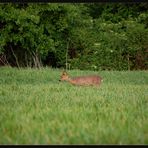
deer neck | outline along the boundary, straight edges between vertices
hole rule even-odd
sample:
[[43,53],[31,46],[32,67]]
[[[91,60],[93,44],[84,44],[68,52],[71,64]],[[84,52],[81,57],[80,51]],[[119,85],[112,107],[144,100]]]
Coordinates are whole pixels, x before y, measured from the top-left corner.
[[75,84],[74,80],[72,78],[69,78],[66,80],[72,84]]

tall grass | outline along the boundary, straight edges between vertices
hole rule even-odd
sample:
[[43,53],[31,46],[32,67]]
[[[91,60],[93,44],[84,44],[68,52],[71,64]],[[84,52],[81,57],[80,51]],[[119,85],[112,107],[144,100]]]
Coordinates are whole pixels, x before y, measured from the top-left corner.
[[19,70],[15,68],[3,67],[0,70],[0,144],[148,144],[148,71],[102,71],[98,72],[73,70],[69,71],[70,76],[74,76],[92,74],[99,74],[104,80],[102,84],[99,88],[93,87],[82,87],[74,86],[66,82],[58,82],[62,70],[45,68],[39,70],[35,69],[23,69]]

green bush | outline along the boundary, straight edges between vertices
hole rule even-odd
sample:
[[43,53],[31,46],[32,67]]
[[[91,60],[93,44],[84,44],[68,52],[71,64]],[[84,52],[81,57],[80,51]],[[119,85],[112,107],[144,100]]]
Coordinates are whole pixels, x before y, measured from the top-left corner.
[[123,70],[144,69],[148,68],[147,62],[148,34],[148,16],[147,5],[146,3],[136,4],[101,4],[74,4],[76,3],[66,4],[59,3],[34,4],[28,3],[30,4],[0,4],[0,54],[1,64],[8,64],[12,66],[22,67],[23,66],[33,67],[50,66],[66,68],[66,62],[68,62],[69,68],[73,69],[102,70]]

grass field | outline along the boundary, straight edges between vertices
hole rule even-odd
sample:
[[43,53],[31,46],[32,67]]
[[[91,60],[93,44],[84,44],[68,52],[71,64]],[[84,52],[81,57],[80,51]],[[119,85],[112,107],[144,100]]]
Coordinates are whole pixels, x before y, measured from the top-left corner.
[[92,74],[98,74],[103,77],[104,80],[102,84],[99,88],[91,87],[74,86],[65,82],[59,82],[61,70],[45,68],[39,70],[35,69],[23,69],[19,70],[15,68],[1,67],[0,70],[0,144],[148,144],[148,71],[102,71],[98,72],[73,70],[69,71],[70,76],[74,76]]

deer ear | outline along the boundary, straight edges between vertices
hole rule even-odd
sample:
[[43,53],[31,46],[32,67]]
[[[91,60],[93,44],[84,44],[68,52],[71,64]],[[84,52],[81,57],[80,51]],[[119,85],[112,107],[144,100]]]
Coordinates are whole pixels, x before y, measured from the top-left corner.
[[62,74],[64,75],[67,75],[67,72],[65,71],[64,70]]

